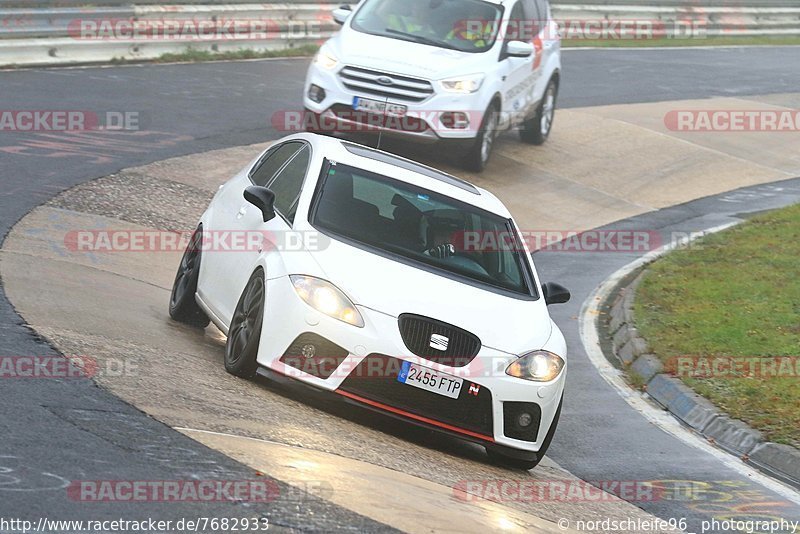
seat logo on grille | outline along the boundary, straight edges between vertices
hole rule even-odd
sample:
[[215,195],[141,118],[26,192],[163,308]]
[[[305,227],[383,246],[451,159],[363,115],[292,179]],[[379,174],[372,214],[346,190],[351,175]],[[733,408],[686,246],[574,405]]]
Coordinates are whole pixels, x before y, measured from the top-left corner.
[[377,82],[382,85],[387,86],[393,85],[394,81],[392,78],[386,76],[382,76],[376,79]]
[[431,334],[429,346],[434,349],[441,351],[446,351],[448,347],[449,342],[449,338],[445,336],[437,334]]

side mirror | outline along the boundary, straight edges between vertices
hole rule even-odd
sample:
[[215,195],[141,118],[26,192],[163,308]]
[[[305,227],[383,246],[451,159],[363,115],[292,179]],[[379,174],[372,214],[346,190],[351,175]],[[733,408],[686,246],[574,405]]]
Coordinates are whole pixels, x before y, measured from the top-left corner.
[[509,57],[527,58],[534,54],[535,49],[532,43],[514,40],[516,41],[510,41],[506,44],[505,55]]
[[332,16],[335,22],[341,25],[345,23],[352,13],[352,9],[348,6],[343,6],[332,11]]
[[260,209],[262,213],[264,222],[268,222],[276,217],[276,213],[274,207],[275,197],[274,193],[265,187],[257,186],[248,186],[244,192],[244,197],[246,201]]
[[569,302],[571,295],[570,291],[561,285],[553,282],[548,282],[542,286],[542,290],[546,305],[557,304],[561,304]]

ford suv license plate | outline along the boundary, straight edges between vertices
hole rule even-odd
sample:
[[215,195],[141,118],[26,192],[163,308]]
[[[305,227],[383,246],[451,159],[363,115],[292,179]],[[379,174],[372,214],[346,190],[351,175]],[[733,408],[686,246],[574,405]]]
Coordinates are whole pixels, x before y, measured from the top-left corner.
[[368,99],[358,97],[354,97],[353,104],[353,108],[357,111],[362,111],[390,116],[401,117],[405,115],[408,109],[407,106],[403,105]]

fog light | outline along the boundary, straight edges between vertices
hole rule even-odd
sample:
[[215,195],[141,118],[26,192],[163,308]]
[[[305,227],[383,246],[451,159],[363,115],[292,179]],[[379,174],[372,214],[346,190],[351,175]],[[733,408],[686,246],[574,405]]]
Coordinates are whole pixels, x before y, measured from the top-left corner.
[[538,404],[529,402],[521,402],[505,401],[503,404],[503,432],[505,436],[514,439],[531,442],[537,441],[538,434],[541,421],[541,409]]
[[464,129],[468,128],[470,123],[468,114],[461,112],[446,112],[441,115],[441,122],[443,126],[449,129]]
[[524,412],[519,415],[518,420],[518,424],[521,428],[525,428],[529,426],[532,422],[532,415],[526,412]]
[[311,344],[306,344],[302,346],[301,352],[302,356],[307,359],[313,358],[316,354],[316,349],[315,345]]
[[314,84],[312,84],[309,89],[308,94],[309,99],[316,103],[321,103],[326,97],[326,93],[324,89]]

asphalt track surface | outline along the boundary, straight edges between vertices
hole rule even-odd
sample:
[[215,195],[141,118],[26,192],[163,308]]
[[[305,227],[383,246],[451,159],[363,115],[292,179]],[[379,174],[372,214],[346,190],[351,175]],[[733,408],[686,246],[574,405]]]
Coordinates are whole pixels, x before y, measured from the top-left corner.
[[[139,111],[145,131],[109,136],[0,132],[1,183],[0,198],[0,235],[4,236],[13,224],[33,208],[73,185],[126,168],[184,154],[260,142],[282,136],[270,125],[270,118],[280,111],[297,109],[306,62],[302,60],[269,61],[99,68],[6,71],[0,73],[0,110],[46,110]],[[172,431],[86,381],[3,381],[0,385],[0,433],[3,437],[0,452],[0,517],[105,518],[234,516],[244,505],[96,505],[71,502],[53,489],[73,480],[223,478],[235,480],[254,475],[251,470]],[[566,52],[560,107],[568,107],[787,92],[800,87],[800,55],[796,47],[641,51],[599,50]],[[740,483],[743,477],[641,421],[615,416],[628,410],[622,399],[599,391],[604,387],[587,360],[583,366],[573,365],[568,386],[572,392],[550,455],[575,474],[588,480],[623,480],[674,479]],[[594,286],[627,260],[619,254],[596,264],[591,273],[579,268],[577,257],[549,253],[538,259],[539,269],[553,279],[568,283],[576,296],[571,304],[553,313],[559,324],[566,324]],[[321,529],[381,530],[390,528],[319,500],[304,498],[301,506],[263,508],[275,525]],[[25,327],[4,296],[0,300],[0,355],[45,355],[54,351]],[[642,217],[653,228],[683,223],[682,229],[735,215],[730,203],[709,199]],[[663,517],[675,517],[674,503],[651,503],[642,507]],[[624,451],[638,440],[635,447],[658,452],[643,460]],[[580,347],[576,328],[567,328],[570,347]],[[782,517],[800,517],[797,508],[783,507]],[[775,194],[762,196],[762,207],[771,207]],[[764,502],[783,501],[772,494],[763,494]],[[698,519],[708,512],[680,510]],[[747,204],[748,211],[759,204]]]

